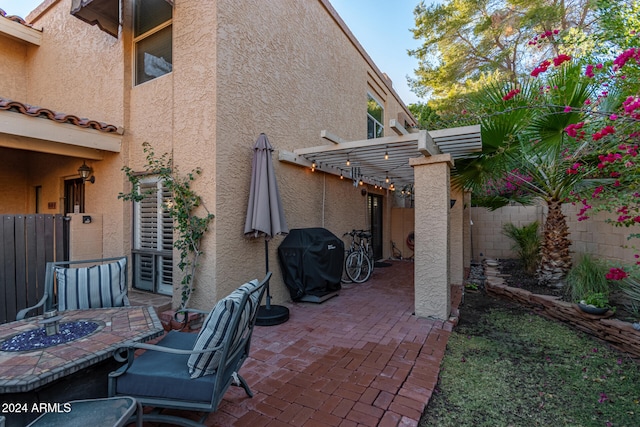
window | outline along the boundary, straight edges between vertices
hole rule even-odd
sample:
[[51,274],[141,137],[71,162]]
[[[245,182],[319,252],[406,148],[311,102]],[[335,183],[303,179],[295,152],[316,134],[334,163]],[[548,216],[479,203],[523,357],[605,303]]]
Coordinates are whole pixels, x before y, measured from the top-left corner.
[[384,128],[383,124],[384,118],[384,109],[380,102],[378,102],[375,98],[368,94],[367,111],[367,138],[370,139],[382,137],[384,134]]
[[164,202],[172,196],[157,178],[150,177],[140,180],[140,190],[142,194],[149,194],[140,201],[134,204],[133,257],[133,286],[136,288],[168,295],[172,295],[173,289],[173,220],[163,206]]
[[172,17],[173,7],[165,0],[137,0],[135,4],[134,23],[135,79],[136,85],[146,82],[171,72],[172,68]]

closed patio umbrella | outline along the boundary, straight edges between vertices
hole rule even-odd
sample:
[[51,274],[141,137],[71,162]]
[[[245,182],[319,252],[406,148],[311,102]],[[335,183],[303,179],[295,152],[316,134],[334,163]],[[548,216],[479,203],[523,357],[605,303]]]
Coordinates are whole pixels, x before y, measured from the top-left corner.
[[[271,238],[279,234],[288,234],[289,230],[287,226],[281,202],[272,160],[272,153],[273,149],[265,134],[261,132],[254,146],[254,152],[252,164],[252,175],[244,233],[246,237],[256,238],[264,237],[265,243],[265,261],[267,273],[269,270],[268,243]],[[276,325],[287,321],[289,317],[289,309],[283,306],[271,305],[271,297],[268,283],[267,285],[266,294],[266,305],[259,308],[256,324],[263,326]]]

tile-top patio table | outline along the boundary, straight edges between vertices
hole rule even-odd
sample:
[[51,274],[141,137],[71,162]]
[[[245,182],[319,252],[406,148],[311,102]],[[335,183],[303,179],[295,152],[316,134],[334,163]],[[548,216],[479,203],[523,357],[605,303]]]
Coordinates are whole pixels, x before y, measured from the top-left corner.
[[142,421],[140,412],[142,409],[135,399],[128,397],[117,397],[111,398],[72,401],[67,403],[66,411],[45,413],[32,422],[26,427],[55,427],[59,426],[72,427],[84,427],[88,426],[97,427],[122,427],[126,425],[133,414],[138,411],[136,422],[136,427],[142,427]]
[[42,315],[0,325],[0,394],[27,392],[38,388],[110,358],[121,345],[128,341],[144,342],[162,335],[164,331],[153,307],[133,306],[128,307],[76,310],[61,312],[60,326],[62,331],[63,324],[90,324],[95,330],[89,334],[77,339],[47,347],[20,351],[2,351],[16,335],[41,328]]

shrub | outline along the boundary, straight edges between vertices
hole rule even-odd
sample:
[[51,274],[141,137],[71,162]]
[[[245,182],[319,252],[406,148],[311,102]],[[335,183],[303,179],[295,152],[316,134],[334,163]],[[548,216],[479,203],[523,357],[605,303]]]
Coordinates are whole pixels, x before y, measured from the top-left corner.
[[637,316],[640,312],[640,278],[637,274],[633,274],[621,280],[621,285],[620,287],[622,292],[628,300],[626,303],[627,308]]
[[576,302],[584,299],[587,295],[601,293],[608,297],[610,293],[610,287],[606,275],[607,269],[605,265],[588,254],[584,254],[580,259],[569,271],[566,277],[566,292],[571,301]]
[[511,223],[504,224],[503,229],[504,234],[515,242],[512,248],[517,254],[519,259],[522,261],[524,270],[529,274],[534,275],[540,259],[540,250],[541,242],[539,232],[538,234],[539,224],[537,220],[520,228]]

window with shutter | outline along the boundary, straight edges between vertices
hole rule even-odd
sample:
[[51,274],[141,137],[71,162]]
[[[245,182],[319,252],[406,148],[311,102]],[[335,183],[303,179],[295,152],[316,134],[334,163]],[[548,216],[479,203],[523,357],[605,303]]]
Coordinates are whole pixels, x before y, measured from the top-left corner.
[[169,214],[163,207],[163,203],[171,198],[171,194],[157,178],[150,177],[140,180],[140,193],[146,195],[141,201],[134,204],[134,243],[132,252],[133,256],[133,284],[135,288],[168,295],[172,295],[173,287],[172,283],[173,275],[173,222]]

